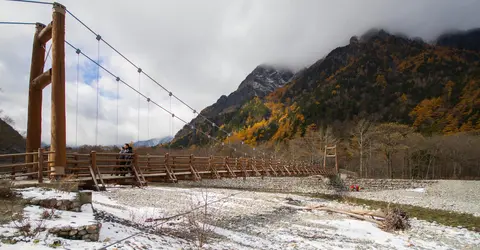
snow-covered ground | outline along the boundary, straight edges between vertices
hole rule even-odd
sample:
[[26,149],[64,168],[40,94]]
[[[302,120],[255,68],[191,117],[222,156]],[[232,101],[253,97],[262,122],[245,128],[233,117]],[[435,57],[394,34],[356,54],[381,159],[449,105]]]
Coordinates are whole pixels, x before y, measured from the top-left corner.
[[[195,249],[198,242],[194,237],[202,230],[192,229],[192,224],[188,219],[198,219],[202,217],[203,208],[188,212],[207,202],[211,203],[207,208],[207,212],[210,216],[206,224],[200,224],[214,232],[204,247],[206,249],[425,249],[480,249],[480,234],[464,229],[448,227],[415,219],[411,220],[412,228],[406,232],[386,233],[372,223],[353,219],[343,215],[314,210],[310,211],[298,209],[306,206],[322,204],[333,208],[350,209],[361,209],[345,204],[316,198],[294,195],[220,189],[192,189],[168,187],[148,187],[144,189],[134,188],[109,188],[107,192],[93,192],[93,208],[104,215],[99,242],[87,242],[76,240],[68,240],[42,234],[37,237],[40,241],[36,244],[32,242],[26,243],[20,242],[14,245],[1,244],[0,249],[51,249],[47,245],[59,238],[63,246],[56,249],[99,249],[104,246],[111,250],[116,249]],[[82,214],[73,212],[62,212],[61,219],[65,223],[74,223],[90,222],[94,215],[90,207],[84,205]],[[36,208],[26,207],[24,212],[33,221],[38,215]],[[2,225],[1,232],[8,231],[8,225]],[[164,220],[149,222],[156,218],[164,218]],[[183,213],[187,215],[173,217]],[[51,225],[58,223],[51,221]]]
[[[323,204],[332,207],[346,209],[360,209],[341,203],[295,195],[221,189],[185,189],[169,187],[150,187],[145,189],[118,189],[107,192],[94,194],[94,207],[122,218],[148,226],[153,224],[144,222],[149,218],[164,218],[190,210],[202,202],[206,196],[209,202],[221,200],[210,205],[208,209],[213,215],[208,227],[216,233],[207,245],[206,249],[413,249],[472,249],[476,246],[480,246],[480,234],[463,229],[447,227],[412,219],[412,229],[406,232],[388,233],[381,230],[371,223],[355,220],[343,215],[331,214],[321,211],[307,211],[295,209],[304,206]],[[160,226],[161,230],[178,235],[188,234],[188,226],[183,218],[175,218]],[[175,240],[175,244],[186,244]]]
[[439,209],[472,214],[476,216],[480,216],[480,181],[446,180],[438,180],[438,182],[425,188],[421,188],[402,190],[392,190],[374,191],[370,192],[366,191],[358,192],[347,192],[348,195],[360,198],[412,205],[435,209]]
[[17,188],[17,192],[21,194],[24,199],[34,198],[37,199],[48,199],[67,200],[73,200],[76,198],[77,194],[74,192],[67,192],[50,189],[39,188],[33,187],[28,188],[18,189]]

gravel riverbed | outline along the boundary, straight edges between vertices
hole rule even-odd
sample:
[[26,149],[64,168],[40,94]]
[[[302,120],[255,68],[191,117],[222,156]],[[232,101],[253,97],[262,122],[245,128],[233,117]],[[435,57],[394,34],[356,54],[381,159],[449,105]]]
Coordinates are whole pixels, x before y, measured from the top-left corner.
[[475,216],[480,216],[480,181],[439,180],[438,182],[425,188],[406,190],[390,190],[367,192],[368,191],[354,192],[348,192],[347,194],[354,197],[373,200],[383,201],[402,204],[406,204],[418,206],[435,209],[439,209],[472,214]]
[[[218,201],[209,205],[208,209],[211,216],[208,227],[213,231],[214,235],[203,248],[206,249],[473,249],[480,244],[480,233],[470,231],[460,228],[448,227],[415,219],[411,220],[412,229],[406,231],[389,233],[381,230],[376,225],[369,222],[356,220],[344,215],[319,211],[305,211],[297,208],[312,205],[322,205],[334,208],[349,209],[363,209],[361,207],[307,196],[222,189],[159,187],[149,187],[142,189],[122,188],[100,193],[94,193],[93,202],[94,208],[125,220],[132,221],[148,226],[147,218],[167,218],[177,214],[185,213],[203,203],[206,198],[209,202]],[[188,219],[184,217],[175,217],[174,219],[162,220],[161,230],[181,239],[174,244],[184,245],[186,250],[191,248],[192,237],[195,233],[189,225]]]

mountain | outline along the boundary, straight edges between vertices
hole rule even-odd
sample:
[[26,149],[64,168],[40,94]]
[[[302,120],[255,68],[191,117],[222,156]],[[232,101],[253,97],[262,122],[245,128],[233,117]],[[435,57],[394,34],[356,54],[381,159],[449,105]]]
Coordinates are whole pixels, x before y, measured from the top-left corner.
[[171,136],[165,136],[167,137],[159,138],[155,138],[147,140],[142,141],[138,141],[134,143],[134,147],[153,147],[163,143],[169,142],[173,139],[172,138]]
[[227,96],[223,95],[213,104],[204,109],[200,112],[201,116],[198,116],[176,134],[173,140],[172,146],[197,144],[204,143],[208,140],[203,135],[195,136],[190,127],[200,128],[203,131],[215,135],[224,135],[224,133],[219,133],[218,127],[212,130],[212,126],[203,117],[218,124],[223,124],[229,121],[232,117],[243,105],[254,97],[263,98],[278,88],[283,86],[291,80],[294,74],[291,70],[285,68],[266,65],[259,65],[241,82],[237,90]]
[[437,40],[436,44],[440,46],[444,46],[461,49],[470,50],[480,51],[480,28],[476,28],[478,29],[474,29],[466,31],[459,31],[446,33],[440,36]]
[[[202,114],[218,124],[227,131],[235,131],[229,140],[241,140],[249,144],[256,144],[263,141],[280,141],[303,135],[309,128],[331,125],[340,136],[348,136],[347,130],[354,120],[365,118],[379,122],[396,122],[409,125],[426,134],[447,134],[465,131],[480,130],[480,54],[475,47],[463,46],[461,41],[470,41],[469,34],[441,36],[436,45],[428,44],[419,39],[412,39],[405,36],[393,35],[383,30],[369,31],[360,37],[352,37],[347,45],[335,49],[326,56],[293,76],[292,72],[267,71],[260,66],[251,73],[240,85],[239,89],[228,96],[223,96],[213,105],[203,110]],[[184,129],[175,136],[175,145],[205,144],[208,140],[203,136],[193,136],[192,130]],[[201,129],[225,139],[225,135],[214,131],[200,118],[195,118],[191,124],[200,124]],[[268,82],[272,88],[265,88],[264,92],[256,91],[259,83]],[[272,73],[275,77],[266,79]],[[248,91],[241,88],[249,87]],[[195,142],[192,138],[199,138]]]
[[4,120],[0,119],[0,154],[17,153],[24,153],[25,151],[25,140],[20,133],[16,131],[13,127],[6,122]]

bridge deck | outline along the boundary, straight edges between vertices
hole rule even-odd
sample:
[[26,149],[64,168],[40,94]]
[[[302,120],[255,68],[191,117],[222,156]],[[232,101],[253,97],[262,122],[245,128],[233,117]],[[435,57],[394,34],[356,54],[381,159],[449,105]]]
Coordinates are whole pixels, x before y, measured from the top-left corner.
[[[215,178],[229,178],[263,176],[286,176],[337,175],[337,170],[333,168],[324,169],[317,165],[311,165],[303,163],[283,162],[279,160],[271,159],[245,158],[234,158],[219,156],[201,157],[190,155],[146,155],[132,154],[102,153],[93,152],[89,154],[67,153],[67,165],[65,169],[66,181],[82,183],[92,183],[99,191],[99,186],[113,182],[124,183],[132,180],[140,185],[144,185],[148,182],[176,182],[180,179],[185,180],[197,180]],[[0,171],[4,173],[4,178],[16,179],[20,177],[29,179],[18,182],[18,185],[33,185],[37,183],[47,183],[53,172],[51,157],[54,152],[39,151],[35,153],[0,155]],[[26,155],[35,155],[33,162],[25,162]],[[9,162],[4,165],[1,162]]]

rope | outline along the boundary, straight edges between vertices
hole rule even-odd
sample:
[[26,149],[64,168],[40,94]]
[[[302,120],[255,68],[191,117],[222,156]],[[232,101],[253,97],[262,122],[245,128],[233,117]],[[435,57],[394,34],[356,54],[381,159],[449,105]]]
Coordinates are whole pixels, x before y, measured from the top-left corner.
[[[81,54],[91,62],[95,64],[113,77],[116,78],[117,81],[121,82],[126,86],[144,98],[148,100],[149,98],[144,94],[140,92],[134,88],[126,82],[106,68],[84,53],[69,42],[65,40],[65,43],[75,50],[78,50],[80,54]],[[188,126],[188,122],[181,118],[177,116],[173,113],[160,105],[156,102],[150,99],[150,102],[169,114],[174,118],[175,118],[181,121]],[[218,139],[211,137],[206,133],[201,130],[197,129],[198,132],[204,135],[212,140],[216,142],[220,142]],[[190,125],[191,130],[192,129],[196,129],[194,126]],[[229,147],[233,149],[237,151],[237,149],[231,146]],[[238,151],[241,152],[239,149]]]
[[[99,77],[100,67],[97,67],[97,79],[96,90],[97,94],[96,99],[96,121],[95,140],[95,144],[97,147],[98,143],[98,125],[99,107]],[[97,46],[97,65],[100,65],[100,43],[98,39]]]

